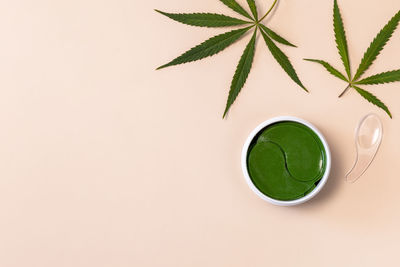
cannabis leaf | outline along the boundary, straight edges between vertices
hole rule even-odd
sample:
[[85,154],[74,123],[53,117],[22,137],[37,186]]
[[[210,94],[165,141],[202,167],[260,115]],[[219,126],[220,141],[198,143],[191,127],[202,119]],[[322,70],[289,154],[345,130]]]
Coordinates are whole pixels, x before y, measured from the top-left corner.
[[370,102],[377,106],[381,108],[392,118],[392,117],[391,113],[385,104],[381,102],[378,98],[369,92],[358,87],[354,85],[353,84],[353,88],[363,97]]
[[239,25],[250,24],[251,22],[235,18],[220,14],[206,13],[178,14],[168,13],[157,10],[155,11],[181,23],[193,26],[208,27],[218,27],[235,26]]
[[247,0],[247,2],[253,15],[255,20],[257,21],[258,19],[258,14],[256,5],[255,0]]
[[282,44],[294,47],[296,47],[296,46],[292,44],[288,41],[283,38],[269,28],[262,24],[260,24],[260,26],[265,33],[267,33],[268,36],[274,40]]
[[250,29],[254,28],[254,32],[241,57],[235,71],[231,84],[228,98],[223,116],[225,118],[231,106],[237,98],[247,79],[251,69],[255,53],[255,46],[257,38],[257,32],[260,32],[268,48],[275,59],[292,80],[302,88],[308,92],[300,80],[294,68],[289,59],[284,53],[274,42],[293,47],[297,47],[266,26],[261,23],[268,16],[275,6],[278,0],[276,0],[262,18],[258,19],[258,12],[255,0],[246,0],[252,15],[246,11],[243,7],[234,0],[219,0],[224,4],[239,14],[246,18],[245,20],[224,15],[212,13],[169,13],[157,10],[155,11],[171,19],[187,25],[203,27],[217,27],[238,26],[242,25],[245,27],[236,30],[232,30],[213,37],[192,48],[170,62],[159,67],[156,69],[161,69],[167,67],[195,61],[214,55],[222,51],[244,36]]
[[371,85],[374,84],[380,84],[393,82],[400,81],[400,70],[393,70],[395,71],[390,71],[374,75],[354,83],[355,84]]
[[233,10],[238,13],[244,16],[244,17],[248,18],[252,20],[252,18],[243,7],[234,0],[220,0],[220,1]]
[[237,97],[247,78],[249,74],[252,64],[254,56],[255,51],[256,31],[254,33],[250,41],[246,47],[241,57],[239,62],[234,76],[232,81],[230,90],[225,111],[223,117],[225,117],[230,107]]
[[246,33],[251,27],[235,30],[218,35],[209,39],[197,46],[191,49],[180,56],[176,58],[170,62],[157,68],[157,69],[161,69],[170,66],[181,64],[198,60],[202,59],[206,57],[214,55],[223,50],[227,47],[233,43]]
[[332,66],[327,62],[322,60],[308,59],[304,59],[311,62],[315,62],[320,64],[329,72],[333,75],[342,80],[346,82],[348,81],[346,77],[339,71]]
[[308,92],[307,90],[301,82],[298,77],[293,67],[288,58],[275,44],[267,35],[262,29],[261,33],[264,39],[267,46],[274,57],[293,81],[297,83],[303,89]]
[[333,17],[335,40],[341,59],[348,77],[347,78],[339,71],[326,62],[326,61],[314,59],[304,59],[321,65],[330,73],[336,77],[348,83],[346,89],[338,96],[341,97],[348,89],[352,88],[368,101],[382,109],[392,118],[392,115],[387,106],[374,95],[367,91],[357,86],[360,85],[366,85],[381,84],[400,81],[400,70],[389,71],[374,75],[360,80],[361,77],[372,64],[390,39],[397,27],[400,21],[400,11],[398,11],[376,36],[365,53],[353,78],[351,76],[350,63],[346,36],[340,11],[337,0],[334,0]]
[[337,4],[337,1],[335,0],[334,5],[334,26],[335,40],[337,45],[338,51],[340,55],[345,68],[349,79],[351,78],[350,63],[349,59],[347,41],[344,27],[342,19],[339,8]]

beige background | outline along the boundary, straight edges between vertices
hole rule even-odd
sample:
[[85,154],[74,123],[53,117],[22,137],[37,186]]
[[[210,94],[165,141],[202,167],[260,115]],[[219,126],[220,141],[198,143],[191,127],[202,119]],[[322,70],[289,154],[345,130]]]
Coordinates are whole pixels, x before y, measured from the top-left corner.
[[[221,118],[235,66],[248,40],[248,36],[217,56],[194,63],[158,71],[153,69],[222,30],[191,27],[174,22],[154,12],[154,8],[172,12],[207,11],[235,15],[217,0],[188,1],[88,0],[55,1],[51,0],[1,0],[0,5],[0,124],[0,267],[106,266],[364,266],[399,266],[398,254],[400,214],[399,174],[400,125],[399,84],[369,87],[392,109],[393,120],[351,91],[341,99],[336,98],[346,85],[314,64],[302,61],[303,57],[323,58],[343,70],[335,48],[332,30],[332,0],[282,0],[268,24],[300,48],[284,48],[311,93],[307,95],[286,76],[259,39],[253,68],[246,85],[225,121]],[[275,207],[257,198],[246,185],[240,169],[241,146],[251,130],[262,121],[277,115],[294,115],[310,121],[324,133],[332,149],[333,167],[329,183],[315,199],[299,207],[287,208]],[[353,72],[369,43],[379,30],[400,7],[399,0],[366,1],[362,0],[340,2],[347,31]],[[354,161],[353,131],[360,118],[370,112],[377,112],[383,119],[385,134],[379,154],[366,174],[355,184],[346,184],[343,177]],[[400,31],[397,32],[368,74],[399,68]],[[261,12],[265,12],[272,2],[257,0]]]

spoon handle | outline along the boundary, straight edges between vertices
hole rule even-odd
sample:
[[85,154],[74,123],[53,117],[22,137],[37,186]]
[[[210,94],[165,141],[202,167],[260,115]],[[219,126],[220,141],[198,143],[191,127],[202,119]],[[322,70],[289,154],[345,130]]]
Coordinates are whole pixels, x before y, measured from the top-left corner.
[[357,157],[355,163],[353,167],[346,175],[346,181],[350,182],[351,183],[355,182],[367,169],[371,163],[374,158],[376,153],[377,147],[369,150],[358,150]]

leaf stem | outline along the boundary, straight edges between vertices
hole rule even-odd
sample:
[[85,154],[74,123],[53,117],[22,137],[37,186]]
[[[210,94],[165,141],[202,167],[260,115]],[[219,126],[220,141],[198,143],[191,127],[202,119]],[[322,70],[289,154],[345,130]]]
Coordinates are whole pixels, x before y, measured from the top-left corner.
[[340,98],[341,97],[350,89],[351,85],[350,83],[345,89],[338,97]]
[[264,16],[260,19],[259,19],[257,23],[259,23],[264,19],[266,18],[268,14],[272,11],[278,0],[275,0],[271,7],[270,8]]

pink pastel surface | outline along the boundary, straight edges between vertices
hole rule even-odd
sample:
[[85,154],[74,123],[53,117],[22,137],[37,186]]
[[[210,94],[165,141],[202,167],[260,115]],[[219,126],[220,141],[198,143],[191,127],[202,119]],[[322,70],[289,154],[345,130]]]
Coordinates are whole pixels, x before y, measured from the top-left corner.
[[[42,0],[10,0],[0,2],[0,124],[0,266],[9,267],[102,267],[161,266],[165,267],[322,266],[399,266],[400,185],[399,162],[400,140],[400,84],[367,87],[391,108],[394,120],[350,90],[341,100],[337,96],[347,86],[315,64],[301,60],[305,58],[325,59],[343,71],[333,38],[332,14],[333,0],[281,0],[276,10],[267,21],[268,25],[300,48],[283,47],[310,93],[306,93],[289,79],[268,51],[262,39],[258,38],[253,68],[245,87],[225,120],[221,120],[235,67],[250,35],[220,54],[198,62],[156,71],[156,67],[167,62],[191,47],[224,30],[192,27],[175,22],[153,11],[154,7],[169,12],[206,11],[236,15],[217,0],[188,1],[166,0],[76,0],[64,1]],[[330,145],[332,156],[331,176],[322,191],[308,203],[293,208],[277,207],[260,200],[248,187],[241,172],[240,157],[242,146],[251,130],[262,121],[280,115],[290,115],[305,119],[321,130]],[[351,62],[354,72],[371,40],[400,7],[399,0],[367,1],[363,0],[341,1],[340,5],[348,37]],[[344,176],[355,160],[354,130],[359,120],[369,112],[376,112],[383,120],[384,132],[383,143],[373,163],[361,179],[354,184],[346,184]],[[400,30],[398,30],[367,75],[400,68]],[[261,13],[266,12],[272,1],[256,0]]]

